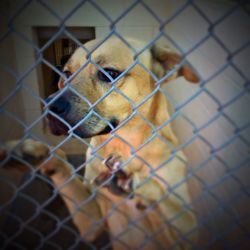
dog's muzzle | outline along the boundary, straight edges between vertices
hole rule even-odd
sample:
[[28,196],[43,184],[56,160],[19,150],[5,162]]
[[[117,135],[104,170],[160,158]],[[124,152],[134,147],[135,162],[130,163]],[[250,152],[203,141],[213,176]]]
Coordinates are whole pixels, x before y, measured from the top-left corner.
[[55,135],[67,135],[70,128],[75,127],[73,132],[77,135],[83,138],[88,138],[93,136],[98,135],[106,134],[112,131],[112,129],[117,127],[119,123],[118,120],[113,117],[106,118],[109,123],[105,122],[105,119],[101,119],[100,115],[92,115],[88,117],[88,119],[84,120],[89,113],[90,109],[87,103],[86,103],[73,93],[67,92],[57,98],[57,93],[50,96],[46,101],[49,111],[47,116],[49,125],[51,132]]

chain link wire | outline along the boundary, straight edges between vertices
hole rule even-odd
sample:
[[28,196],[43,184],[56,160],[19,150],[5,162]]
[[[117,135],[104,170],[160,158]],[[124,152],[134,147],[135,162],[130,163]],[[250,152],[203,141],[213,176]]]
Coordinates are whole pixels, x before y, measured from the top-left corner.
[[[198,218],[197,228],[186,234],[179,232],[179,240],[172,246],[168,248],[159,244],[159,249],[176,249],[183,241],[188,243],[192,249],[246,249],[249,244],[249,193],[249,185],[246,181],[250,163],[249,150],[250,141],[249,134],[250,121],[249,113],[244,112],[249,108],[249,72],[246,73],[245,66],[237,61],[242,54],[249,54],[250,36],[246,35],[247,39],[238,37],[236,46],[232,49],[218,29],[237,13],[247,18],[246,25],[249,29],[249,14],[250,6],[248,1],[211,1],[215,8],[223,9],[216,18],[211,18],[208,12],[203,8],[210,1],[179,1],[178,7],[163,18],[155,9],[151,1],[142,0],[124,1],[124,9],[114,18],[99,0],[72,1],[68,12],[61,15],[57,8],[53,8],[54,1],[36,0],[24,1],[3,1],[10,8],[1,10],[1,18],[7,21],[0,38],[0,45],[6,43],[10,37],[23,40],[35,54],[35,60],[25,69],[17,71],[7,61],[1,60],[1,72],[11,77],[15,83],[8,93],[1,95],[0,110],[1,116],[22,128],[23,133],[18,145],[22,145],[27,138],[32,138],[42,141],[50,147],[50,142],[34,131],[45,119],[49,113],[67,126],[69,134],[57,142],[46,161],[47,162],[54,156],[56,150],[66,145],[73,138],[83,145],[92,149],[92,157],[73,166],[73,175],[63,186],[76,176],[85,179],[81,172],[94,158],[105,159],[97,152],[115,138],[122,140],[131,150],[131,157],[124,162],[124,166],[134,159],[141,160],[150,170],[150,176],[141,183],[142,186],[153,177],[158,179],[165,184],[169,191],[159,200],[146,208],[135,221],[128,217],[129,227],[113,238],[109,240],[107,228],[102,238],[93,243],[84,242],[72,222],[72,215],[68,214],[58,194],[60,190],[53,187],[53,183],[25,160],[15,157],[30,169],[30,173],[22,175],[18,182],[14,179],[15,173],[7,177],[1,172],[1,191],[9,197],[1,202],[0,239],[1,249],[112,249],[113,242],[118,241],[123,247],[130,249],[128,243],[123,241],[121,236],[127,233],[130,228],[134,227],[145,235],[145,241],[137,249],[142,249],[168,227],[177,229],[174,223],[187,210],[195,213]],[[134,62],[118,77],[117,81],[139,64],[156,82],[156,87],[152,93],[136,104],[114,84],[113,84],[100,99],[93,103],[79,93],[69,82],[90,63],[106,75],[104,70],[91,57],[92,53],[113,36],[118,37],[134,54]],[[131,104],[133,111],[118,127],[113,129],[109,138],[96,148],[75,133],[75,129],[93,115],[112,127],[110,122],[99,115],[93,109],[114,91]],[[21,93],[35,100],[46,108],[67,92],[71,92],[90,107],[91,112],[79,122],[72,126],[55,113],[48,109],[29,122],[23,119],[8,106]],[[88,3],[108,24],[109,30],[92,50],[88,50],[74,34],[68,26],[69,21],[79,9],[84,9]],[[85,50],[88,55],[87,61],[68,78],[45,57],[46,50],[63,35]],[[139,57],[159,39],[163,39],[181,54],[183,59],[175,68],[159,79],[140,62]],[[19,29],[18,19],[35,1],[38,11],[45,11],[56,20],[57,30],[42,47],[31,38]],[[138,7],[143,8],[156,24],[157,30],[140,50],[134,49],[118,27],[119,23]],[[188,49],[167,30],[178,19],[186,15],[186,11],[191,8],[205,23],[204,34],[199,40],[192,39],[192,46]],[[27,84],[27,78],[36,71],[42,64],[65,80],[65,87],[47,103],[41,95]],[[184,205],[182,211],[172,218],[165,219],[160,213],[161,220],[165,222],[164,227],[160,227],[153,235],[149,235],[140,225],[140,221],[157,205],[172,195]],[[184,64],[188,64],[199,76],[201,80],[199,86],[187,98],[181,99],[169,88],[163,87],[163,82]],[[159,91],[169,100],[174,110],[170,118],[158,127],[153,124],[138,112],[138,108],[145,103]],[[135,148],[115,132],[135,116],[140,117],[152,130],[152,134],[139,148]],[[156,137],[167,144],[171,150],[170,157],[155,169],[137,153]],[[226,59],[209,75],[204,74],[195,60],[186,60],[196,53],[201,53],[209,41],[214,41],[208,50],[214,51],[218,46]],[[172,187],[156,173],[169,162],[176,157],[187,166],[187,174],[183,180]],[[191,130],[191,134],[181,140],[181,144],[177,148],[156,133],[170,123],[178,124],[178,120]],[[220,77],[228,77],[227,70],[234,71],[233,77],[240,80],[230,79],[237,90],[224,101],[211,87],[215,82],[219,84]],[[206,109],[204,122],[197,122],[187,109],[192,110],[198,98],[204,98],[210,102]],[[207,136],[206,131],[213,131],[213,126],[220,126],[226,123],[232,131],[219,143],[213,141],[214,136]],[[200,191],[193,192],[191,204],[187,204],[176,190],[186,182]],[[196,153],[196,145],[206,150],[198,162],[192,161],[186,163],[176,152],[183,149],[191,159]],[[113,206],[109,213],[99,221],[94,221],[93,228],[86,234],[90,234],[116,211],[127,217],[117,204]],[[243,122],[236,120],[238,116],[232,114],[227,110],[242,101],[234,113],[242,112]],[[187,236],[197,230],[200,236],[196,246]],[[88,198],[77,205],[80,211],[82,205],[95,198],[100,185]],[[229,154],[231,149],[241,160],[234,159]],[[219,91],[227,93],[229,87],[222,86]],[[209,67],[205,60],[198,60],[200,64]],[[123,199],[122,204],[132,197],[132,194]],[[227,196],[223,196],[223,189],[227,189]],[[14,50],[15,60],[20,60]],[[5,138],[13,139],[11,134]],[[8,159],[1,163],[1,168]],[[6,85],[5,79],[1,85]],[[244,110],[240,109],[244,103]],[[194,113],[199,108],[195,107]]]

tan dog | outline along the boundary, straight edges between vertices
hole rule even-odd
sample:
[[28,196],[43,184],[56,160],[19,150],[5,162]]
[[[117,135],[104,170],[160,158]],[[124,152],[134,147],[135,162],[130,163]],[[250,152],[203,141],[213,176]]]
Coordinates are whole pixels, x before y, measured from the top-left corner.
[[[166,249],[171,246],[175,249],[185,249],[192,248],[197,234],[193,231],[196,227],[196,219],[190,206],[190,197],[186,183],[180,183],[186,177],[186,159],[183,153],[175,150],[178,143],[169,123],[168,103],[164,95],[159,91],[155,82],[145,68],[151,71],[159,78],[163,76],[180,62],[180,56],[167,47],[156,45],[142,53],[139,57],[140,64],[135,64],[124,76],[118,77],[134,63],[134,55],[132,50],[120,40],[112,37],[92,52],[90,56],[91,62],[87,63],[87,52],[81,48],[77,49],[64,68],[65,75],[69,77],[71,84],[69,89],[64,88],[66,83],[62,78],[59,83],[60,92],[48,99],[49,113],[48,117],[52,133],[59,135],[68,133],[68,129],[73,127],[74,133],[83,138],[91,137],[90,146],[87,151],[87,163],[84,183],[77,177],[72,177],[72,170],[65,162],[55,157],[41,166],[41,171],[50,177],[60,192],[82,237],[86,240],[92,241],[105,229],[109,230],[113,249]],[[26,140],[18,154],[22,157],[26,155],[40,158],[48,155],[47,147],[35,141]],[[179,76],[184,76],[188,81],[195,82],[200,81],[193,71],[187,66],[182,66],[168,78],[165,82],[169,81]],[[83,45],[91,52],[99,43],[96,39]],[[127,41],[135,48],[141,47],[141,42],[131,39]],[[56,151],[61,157],[65,157],[61,151]],[[112,84],[112,79],[119,79]],[[105,70],[109,75],[104,74]]]

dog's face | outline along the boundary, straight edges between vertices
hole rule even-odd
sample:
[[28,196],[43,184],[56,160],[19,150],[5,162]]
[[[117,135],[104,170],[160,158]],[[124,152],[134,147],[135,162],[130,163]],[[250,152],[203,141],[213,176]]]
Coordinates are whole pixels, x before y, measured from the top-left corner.
[[[97,48],[94,49],[100,41],[95,40],[88,42],[83,46],[89,51],[93,51],[90,56],[90,61],[87,60],[88,54],[82,47],[77,49],[64,67],[64,72],[67,77],[70,77],[70,84],[69,88],[65,88],[65,80],[61,78],[58,85],[61,90],[52,96],[55,100],[50,103],[51,96],[48,101],[50,110],[57,116],[48,115],[51,132],[57,135],[66,134],[69,128],[59,120],[64,120],[69,126],[74,128],[74,133],[83,138],[91,137],[97,135],[109,133],[114,128],[125,119],[132,114],[134,106],[138,104],[154,90],[155,84],[150,75],[146,69],[150,70],[159,77],[163,76],[167,71],[173,68],[176,64],[180,62],[180,57],[175,53],[164,47],[155,47],[142,53],[139,57],[140,64],[135,63],[134,54],[133,50],[130,48],[118,38],[110,38]],[[170,78],[172,79],[182,75],[190,81],[197,82],[198,78],[189,68],[184,66]],[[142,47],[140,42],[135,40],[128,40],[131,45],[135,48]],[[139,112],[147,112],[141,105]],[[121,77],[119,76],[128,69],[127,73]]]

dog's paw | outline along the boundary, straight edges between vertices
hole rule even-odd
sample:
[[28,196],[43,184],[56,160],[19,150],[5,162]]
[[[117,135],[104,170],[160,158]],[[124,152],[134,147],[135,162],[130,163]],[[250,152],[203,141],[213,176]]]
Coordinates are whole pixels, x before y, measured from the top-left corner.
[[1,155],[2,160],[3,160],[8,157],[9,161],[12,162],[19,162],[17,161],[24,162],[22,161],[27,162],[33,164],[37,164],[47,157],[48,157],[49,153],[49,147],[42,143],[38,141],[36,141],[32,139],[27,139],[22,142],[17,140],[13,141],[8,141],[1,150]]
[[105,184],[105,187],[108,187],[111,192],[117,195],[126,195],[132,191],[132,179],[131,175],[129,175],[122,169],[123,161],[122,157],[118,154],[110,154],[103,162],[103,164],[107,167],[107,171],[106,171],[98,176],[95,181],[96,184],[99,185],[105,182],[107,182],[107,179],[110,179],[110,182]]
[[[56,150],[51,157],[50,148],[42,142],[31,139],[27,139],[23,141],[10,141],[6,143],[4,148],[1,151],[0,155],[3,161],[7,161],[4,165],[17,168],[22,171],[27,171],[31,170],[29,166],[38,166],[41,173],[45,175],[50,176],[58,172],[59,166],[64,166],[63,162],[66,158],[66,154],[60,149]],[[61,167],[62,170],[66,167]]]
[[20,153],[20,157],[21,157],[26,161],[32,163],[38,163],[40,162],[49,156],[50,151],[49,147],[42,143],[38,141],[31,139],[27,139],[15,150],[15,154],[16,153]]
[[110,172],[114,173],[119,171],[120,170],[121,170],[122,161],[122,157],[118,154],[112,154],[108,156],[103,162],[104,165],[108,168]]

